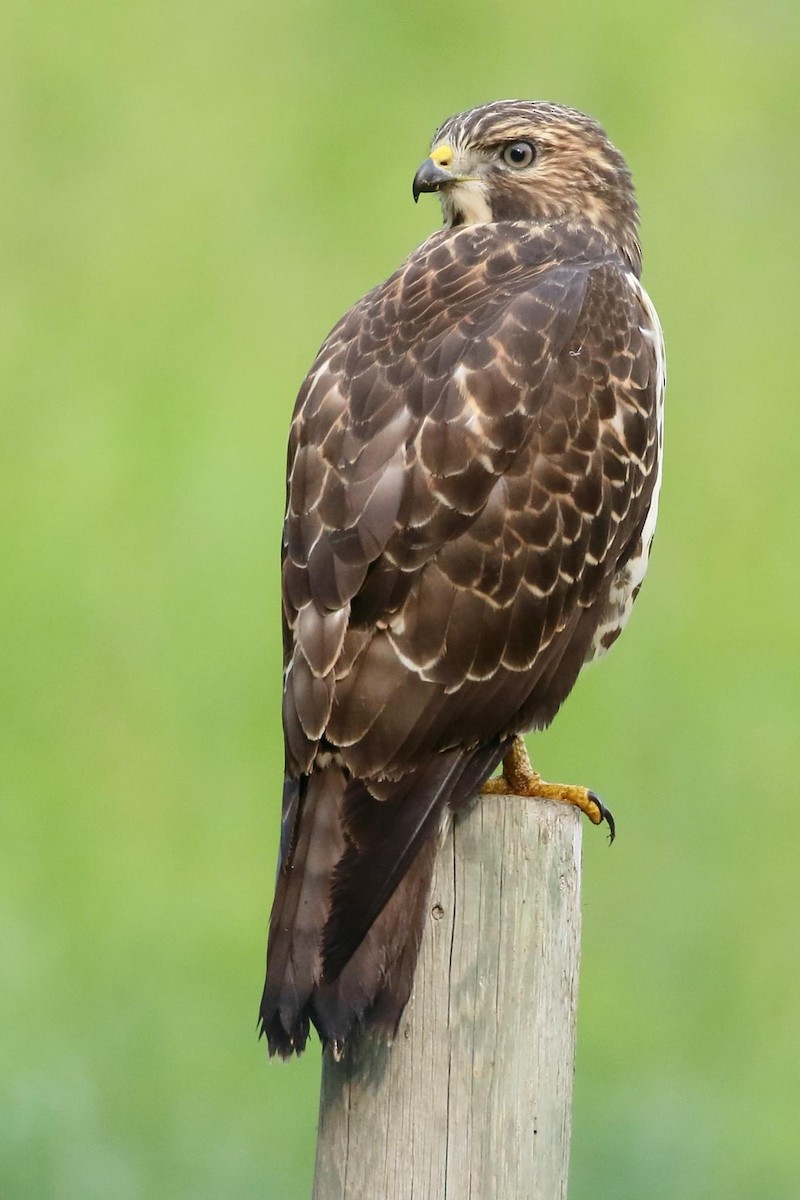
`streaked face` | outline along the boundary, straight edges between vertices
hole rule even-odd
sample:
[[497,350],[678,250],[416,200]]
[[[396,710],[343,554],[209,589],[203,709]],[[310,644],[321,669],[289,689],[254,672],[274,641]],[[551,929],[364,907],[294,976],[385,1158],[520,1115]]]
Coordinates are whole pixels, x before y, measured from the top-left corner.
[[580,217],[603,224],[614,214],[636,214],[629,172],[621,156],[595,121],[574,110],[535,102],[502,101],[448,119],[435,134],[430,155],[415,177],[415,192],[438,190],[446,223],[451,226],[501,220],[549,220],[561,217]]

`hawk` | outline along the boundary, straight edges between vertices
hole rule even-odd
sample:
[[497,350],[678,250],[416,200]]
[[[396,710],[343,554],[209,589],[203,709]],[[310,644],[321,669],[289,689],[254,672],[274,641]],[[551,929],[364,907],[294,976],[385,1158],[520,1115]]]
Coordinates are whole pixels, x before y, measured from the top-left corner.
[[[336,1054],[357,1028],[392,1036],[410,993],[441,830],[447,817],[481,788],[576,802],[596,823],[611,818],[591,791],[546,783],[531,769],[520,734],[548,726],[586,663],[605,652],[623,628],[642,583],[654,532],[660,481],[665,363],[661,327],[642,284],[637,205],[627,164],[594,119],[549,102],[501,101],[452,117],[439,128],[412,191],[439,193],[445,225],[340,320],[321,347],[298,396],[291,426],[282,570],[285,659],[284,721],[286,762],[280,855],[260,1019],[271,1052],[286,1056],[304,1049],[311,1022]],[[502,761],[503,777],[485,782]]]

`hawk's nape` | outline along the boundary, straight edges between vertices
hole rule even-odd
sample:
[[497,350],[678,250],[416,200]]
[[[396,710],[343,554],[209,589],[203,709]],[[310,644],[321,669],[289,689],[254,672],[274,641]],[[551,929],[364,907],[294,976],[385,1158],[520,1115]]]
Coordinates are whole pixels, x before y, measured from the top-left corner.
[[520,733],[548,725],[585,664],[608,647],[622,628],[642,581],[654,530],[660,471],[663,350],[657,317],[640,283],[635,201],[625,164],[595,123],[570,109],[505,101],[451,119],[435,136],[436,179],[450,226],[426,241],[393,276],[358,303],[330,333],[300,391],[292,424],[283,564],[286,775],[282,842],[260,1018],[271,1052],[286,1055],[303,1050],[311,1023],[337,1049],[362,1026],[392,1036],[410,993],[440,833],[447,816],[479,789]]

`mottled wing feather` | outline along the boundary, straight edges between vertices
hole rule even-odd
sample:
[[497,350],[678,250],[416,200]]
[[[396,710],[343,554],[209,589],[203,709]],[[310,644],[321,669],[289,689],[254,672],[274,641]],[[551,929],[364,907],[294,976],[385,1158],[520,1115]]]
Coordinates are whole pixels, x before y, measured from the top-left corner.
[[[370,776],[409,768],[410,738],[415,756],[456,744],[476,745],[487,733],[508,731],[523,699],[529,701],[553,657],[547,648],[568,626],[575,608],[592,608],[610,586],[616,567],[640,532],[653,486],[656,437],[652,395],[656,371],[652,345],[642,333],[636,295],[618,264],[577,264],[542,269],[539,263],[521,282],[524,289],[476,315],[457,313],[458,328],[480,326],[479,351],[494,336],[495,358],[479,374],[471,372],[471,340],[463,339],[460,359],[450,358],[428,412],[416,415],[416,375],[384,410],[390,426],[406,439],[388,458],[395,468],[381,477],[392,519],[376,525],[371,509],[330,508],[307,557],[327,543],[327,561],[338,562],[345,529],[359,533],[358,549],[344,564],[359,577],[358,591],[342,595],[342,608],[327,610],[328,589],[311,580],[309,605],[294,618],[296,643],[291,673],[307,678],[301,718],[307,738],[301,767],[310,760],[321,723],[334,744],[352,749],[345,759],[355,774]],[[501,679],[523,671],[526,678],[507,682],[495,729],[471,728],[464,717],[498,671]],[[363,488],[356,455],[348,463],[327,463],[330,488]],[[338,680],[332,697],[319,676],[334,647],[353,665]],[[549,687],[534,724],[549,719],[555,700]],[[438,711],[443,695],[466,689],[464,702]],[[299,409],[298,443],[317,432]],[[345,430],[352,443],[358,423],[350,419]],[[379,294],[370,301],[381,310],[387,301]],[[399,687],[405,703],[391,705]],[[346,395],[344,377],[334,385]]]
[[[347,633],[367,627],[381,632],[396,617],[398,625],[388,633],[394,665],[401,662],[412,635],[403,631],[403,608],[415,594],[406,620],[416,626],[419,643],[412,654],[425,656],[425,637],[440,638],[445,627],[467,621],[479,606],[471,594],[436,588],[437,577],[426,569],[443,547],[457,543],[491,504],[492,491],[530,439],[563,346],[578,319],[587,279],[584,266],[554,262],[554,246],[544,238],[501,238],[490,229],[432,238],[398,273],[353,309],[325,343],[299,398],[291,436],[289,496],[285,538],[285,612],[292,634],[286,714],[291,763],[298,772],[309,768],[323,727],[338,746],[358,740],[358,731],[345,728],[349,719],[363,720],[343,686],[332,693],[330,682],[338,654],[351,655]],[[371,659],[382,673],[389,648],[363,647],[369,659],[357,666],[349,690],[358,688]],[[480,578],[494,574],[496,543],[487,545]],[[514,584],[512,567],[497,583],[509,595]],[[485,518],[478,536],[491,537],[491,520]],[[431,646],[431,669],[442,646]],[[369,769],[370,763],[347,763],[355,770]],[[372,774],[386,766],[376,760]]]

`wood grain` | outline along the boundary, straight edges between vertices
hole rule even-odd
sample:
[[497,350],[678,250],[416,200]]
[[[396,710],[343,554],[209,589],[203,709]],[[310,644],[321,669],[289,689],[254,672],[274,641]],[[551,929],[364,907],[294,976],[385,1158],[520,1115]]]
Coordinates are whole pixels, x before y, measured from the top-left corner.
[[557,803],[488,795],[476,801],[451,827],[439,856],[412,998],[391,1047],[368,1038],[353,1042],[340,1063],[324,1054],[314,1200],[558,1200],[566,1195],[570,1136],[580,938],[581,819],[575,810]]

